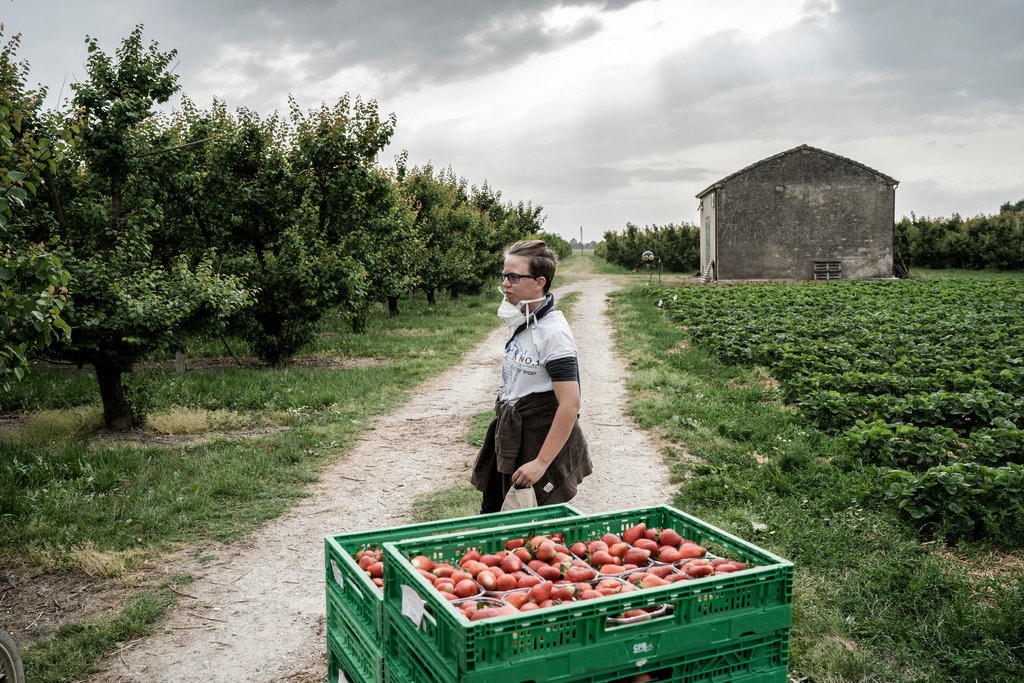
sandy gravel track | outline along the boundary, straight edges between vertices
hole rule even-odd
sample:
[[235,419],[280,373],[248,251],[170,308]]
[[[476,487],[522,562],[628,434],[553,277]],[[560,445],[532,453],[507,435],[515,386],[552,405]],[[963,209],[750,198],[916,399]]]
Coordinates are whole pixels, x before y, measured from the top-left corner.
[[[191,555],[167,566],[168,574],[191,574],[197,580],[181,590],[179,602],[160,631],[147,638],[127,645],[108,660],[103,671],[92,682],[207,683],[214,681],[325,681],[327,673],[323,536],[410,523],[410,505],[416,497],[468,480],[475,450],[463,441],[470,416],[492,408],[504,332],[498,327],[481,345],[467,352],[459,366],[423,385],[402,409],[376,420],[347,458],[330,467],[298,506],[259,533],[236,544],[208,549],[216,559],[200,564]],[[583,393],[581,423],[590,445],[595,471],[581,486],[573,505],[586,513],[670,502],[672,490],[657,446],[622,413],[626,398],[624,363],[615,353],[606,313],[607,294],[616,287],[612,280],[589,275],[554,293],[580,292],[570,320],[580,349]]]

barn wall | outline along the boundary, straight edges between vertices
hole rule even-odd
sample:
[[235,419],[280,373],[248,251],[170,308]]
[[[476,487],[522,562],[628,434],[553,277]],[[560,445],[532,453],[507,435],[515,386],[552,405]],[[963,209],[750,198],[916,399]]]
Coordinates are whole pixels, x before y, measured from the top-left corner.
[[813,279],[815,261],[840,262],[843,279],[866,279],[892,277],[893,255],[894,190],[886,179],[857,164],[813,150],[800,150],[766,161],[728,179],[718,192],[716,229],[719,279]]

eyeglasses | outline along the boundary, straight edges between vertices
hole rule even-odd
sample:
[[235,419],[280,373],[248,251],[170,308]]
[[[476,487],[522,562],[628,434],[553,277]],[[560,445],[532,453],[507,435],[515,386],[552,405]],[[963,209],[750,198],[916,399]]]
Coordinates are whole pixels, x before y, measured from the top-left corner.
[[509,281],[509,285],[518,285],[520,280],[524,278],[528,278],[531,280],[537,280],[541,275],[527,275],[526,273],[510,272],[502,272],[502,282]]

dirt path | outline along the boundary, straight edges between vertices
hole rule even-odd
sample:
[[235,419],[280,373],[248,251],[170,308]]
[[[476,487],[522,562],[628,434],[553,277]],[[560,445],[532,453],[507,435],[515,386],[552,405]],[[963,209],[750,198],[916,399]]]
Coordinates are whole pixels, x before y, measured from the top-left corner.
[[[185,588],[162,631],[121,649],[92,682],[207,683],[211,681],[310,682],[326,681],[324,536],[410,523],[410,505],[417,496],[467,481],[476,451],[463,441],[470,416],[492,407],[504,332],[499,327],[483,343],[468,353],[460,366],[420,387],[413,399],[398,411],[375,421],[347,458],[327,470],[300,505],[255,536],[241,543],[209,550],[217,559],[201,565],[190,559],[167,568],[168,574],[190,573],[197,580]],[[673,490],[656,446],[621,412],[626,400],[624,362],[615,354],[605,313],[607,294],[616,287],[612,280],[588,275],[555,293],[581,292],[570,321],[580,349],[584,406],[580,421],[590,445],[595,471],[581,485],[573,504],[585,514],[669,502]]]

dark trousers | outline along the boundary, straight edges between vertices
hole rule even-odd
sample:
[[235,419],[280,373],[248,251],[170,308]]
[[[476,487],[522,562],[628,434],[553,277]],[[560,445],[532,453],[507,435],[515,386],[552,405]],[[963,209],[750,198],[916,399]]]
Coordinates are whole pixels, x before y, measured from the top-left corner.
[[480,514],[486,514],[498,512],[501,510],[508,488],[504,486],[504,481],[511,478],[499,472],[493,472],[489,479],[487,489],[483,493]]

